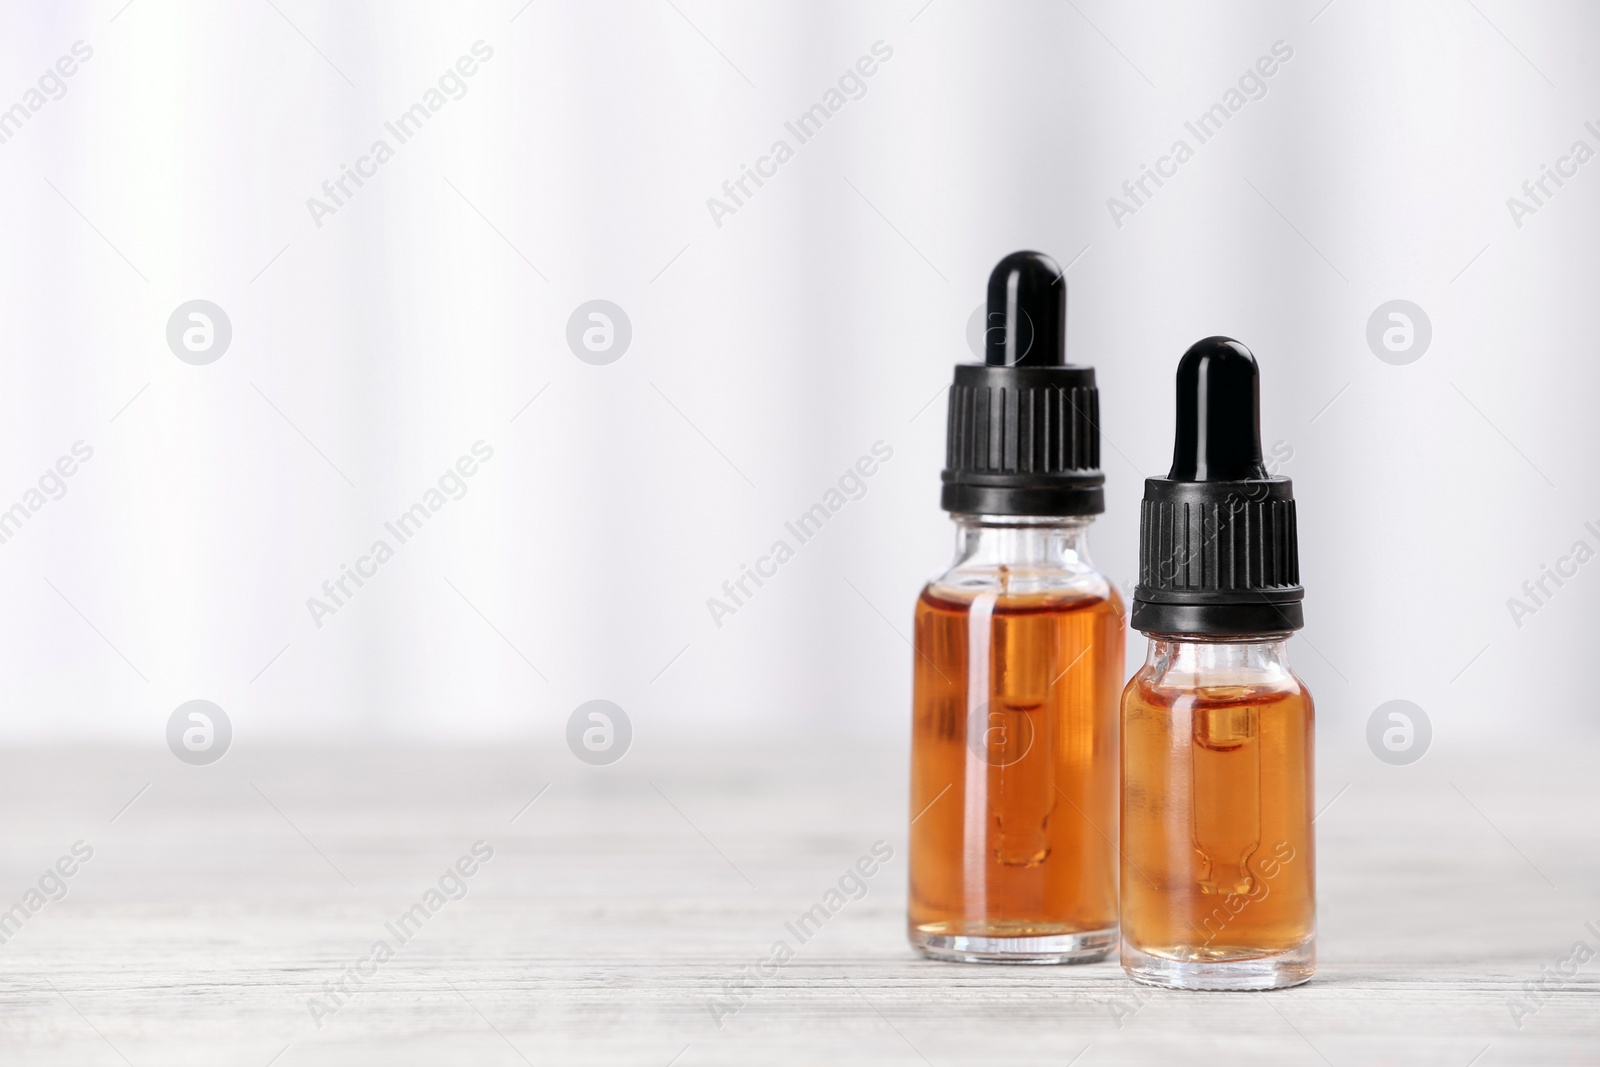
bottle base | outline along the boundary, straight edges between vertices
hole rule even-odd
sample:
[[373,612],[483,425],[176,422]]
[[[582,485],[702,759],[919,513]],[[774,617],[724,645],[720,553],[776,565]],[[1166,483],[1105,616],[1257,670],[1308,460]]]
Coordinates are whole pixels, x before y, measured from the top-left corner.
[[1094,962],[1105,958],[1117,942],[1118,928],[1114,926],[1102,930],[1013,936],[960,934],[913,928],[908,936],[912,946],[926,957],[947,962],[1044,965]]
[[1188,947],[1176,947],[1156,954],[1139,950],[1124,939],[1121,948],[1121,961],[1126,974],[1135,981],[1162,988],[1225,991],[1256,991],[1291,987],[1308,981],[1315,972],[1315,938],[1309,938],[1300,944],[1282,952],[1250,954],[1243,950],[1198,950]]

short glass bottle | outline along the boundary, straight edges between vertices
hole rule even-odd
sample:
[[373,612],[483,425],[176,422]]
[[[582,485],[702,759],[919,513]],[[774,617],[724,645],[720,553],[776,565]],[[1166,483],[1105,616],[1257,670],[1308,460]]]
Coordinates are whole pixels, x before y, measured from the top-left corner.
[[923,955],[962,962],[1065,963],[1102,959],[1117,941],[1116,856],[1118,694],[1124,666],[1124,606],[1116,588],[1088,559],[1088,518],[956,515],[957,551],[953,566],[924,589],[916,608],[911,797],[909,939]]
[[1150,639],[1149,656],[1123,693],[1122,964],[1130,977],[1149,984],[1188,989],[1251,990],[1292,986],[1310,978],[1315,968],[1313,818],[1313,707],[1308,691],[1287,665],[1287,639],[1304,624],[1294,489],[1290,478],[1267,471],[1260,444],[1259,366],[1249,349],[1232,338],[1213,336],[1191,345],[1177,365],[1173,464],[1165,477],[1146,479],[1140,526],[1140,578],[1134,592],[1130,623]]
[[1310,978],[1315,968],[1315,889],[1313,831],[1314,716],[1311,695],[1287,665],[1287,632],[1230,638],[1151,634],[1147,661],[1128,683],[1123,698],[1122,890],[1122,963],[1131,978],[1174,988],[1252,990],[1293,986]]

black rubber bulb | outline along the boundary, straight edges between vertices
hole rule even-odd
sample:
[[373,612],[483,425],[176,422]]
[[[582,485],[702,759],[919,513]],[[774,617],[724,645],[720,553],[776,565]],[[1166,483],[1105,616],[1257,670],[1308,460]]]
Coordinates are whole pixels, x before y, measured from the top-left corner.
[[985,333],[985,363],[990,366],[1066,366],[1066,283],[1060,267],[1051,257],[1035,251],[1018,251],[1004,257],[991,272],[987,292],[987,327]]
[[1216,481],[1268,478],[1262,459],[1259,423],[1259,371],[1250,349],[1230,338],[1215,335],[1195,343],[1184,355],[1177,369],[1177,403],[1174,460],[1168,478],[1177,481]]

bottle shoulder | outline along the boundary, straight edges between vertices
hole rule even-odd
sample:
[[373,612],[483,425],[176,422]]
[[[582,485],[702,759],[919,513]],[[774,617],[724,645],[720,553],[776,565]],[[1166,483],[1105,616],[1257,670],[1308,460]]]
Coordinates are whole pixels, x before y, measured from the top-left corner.
[[1035,564],[967,564],[953,567],[929,581],[923,591],[923,599],[942,603],[952,607],[968,607],[981,596],[991,595],[1016,606],[1035,605],[1057,609],[1108,603],[1118,615],[1125,614],[1123,599],[1115,585],[1107,576],[1088,565],[1070,568]]
[[1313,709],[1313,697],[1301,678],[1284,662],[1204,664],[1180,661],[1164,662],[1153,656],[1136,671],[1126,686],[1126,694],[1151,705],[1169,706],[1180,700],[1194,706],[1289,702],[1302,705],[1308,713]]
[[1260,645],[1251,650],[1248,646],[1206,645],[1195,655],[1193,645],[1176,655],[1154,651],[1128,681],[1125,693],[1153,705],[1170,705],[1180,701],[1195,705],[1258,704],[1262,702],[1293,702],[1312,710],[1310,691],[1281,654],[1259,654]]

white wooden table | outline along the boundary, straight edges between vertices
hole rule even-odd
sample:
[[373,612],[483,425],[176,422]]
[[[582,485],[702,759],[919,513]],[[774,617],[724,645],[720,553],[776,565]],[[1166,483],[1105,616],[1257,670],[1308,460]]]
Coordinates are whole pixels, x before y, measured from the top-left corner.
[[[1513,756],[1437,749],[1412,767],[1386,767],[1363,749],[1325,744],[1319,770],[1320,975],[1307,987],[1265,995],[1151,992],[1125,981],[1116,962],[1076,967],[974,967],[920,961],[904,945],[905,750],[891,745],[774,743],[759,749],[653,749],[645,740],[613,767],[585,767],[562,748],[486,751],[232,752],[211,768],[186,767],[165,751],[9,752],[0,757],[5,832],[0,907],[10,905],[80,839],[95,852],[0,948],[0,1063],[94,1065],[602,1064],[689,1067],[716,1064],[1080,1064],[1145,1063],[1474,1065],[1600,1063],[1600,957],[1514,1025],[1511,1001],[1582,939],[1599,950],[1600,842],[1600,745],[1521,739]],[[307,1003],[370,952],[392,923],[481,839],[495,854],[398,949],[317,1026]],[[786,928],[881,838],[896,856],[804,945]],[[795,956],[734,998],[727,991],[743,967],[767,959],[779,938],[796,947]],[[743,1005],[714,1022],[714,1003]]]

